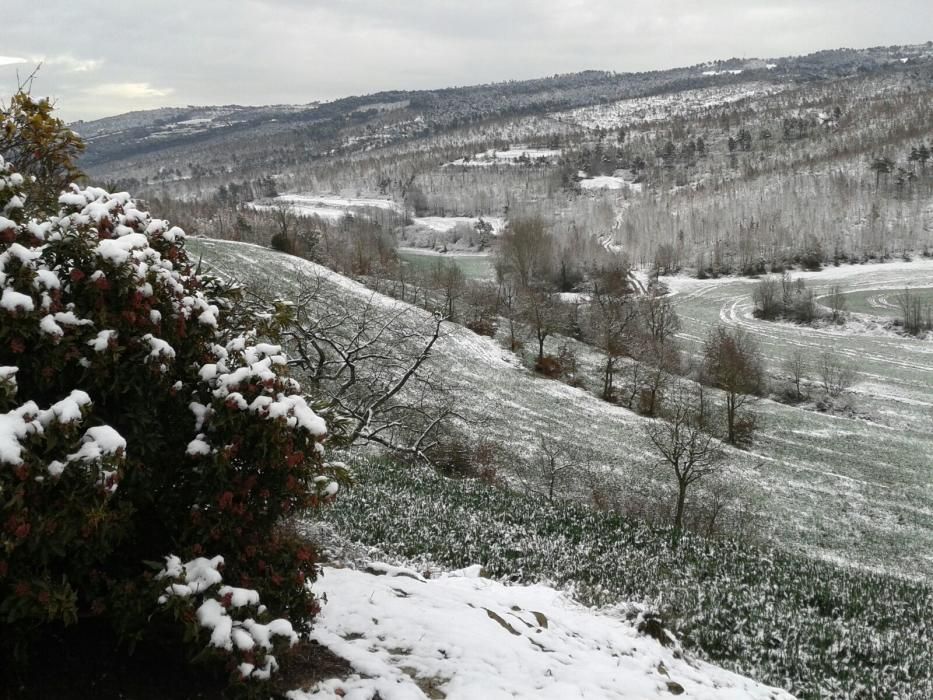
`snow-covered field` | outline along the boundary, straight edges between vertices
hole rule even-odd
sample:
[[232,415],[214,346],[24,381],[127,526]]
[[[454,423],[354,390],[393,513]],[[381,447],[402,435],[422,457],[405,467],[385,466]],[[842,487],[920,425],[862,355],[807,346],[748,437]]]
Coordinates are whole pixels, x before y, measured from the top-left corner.
[[552,162],[561,155],[561,150],[526,147],[522,145],[517,145],[507,150],[498,150],[492,149],[476,154],[469,158],[460,158],[445,164],[445,166],[458,166],[479,167],[497,165],[520,165],[524,163],[545,161]]
[[[928,578],[933,575],[933,486],[930,479],[930,456],[933,452],[933,344],[903,337],[872,337],[759,321],[752,316],[751,279],[698,280],[668,277],[682,321],[681,338],[688,353],[698,353],[711,328],[718,323],[748,331],[756,338],[774,375],[781,376],[780,364],[795,347],[804,350],[811,359],[824,349],[834,349],[860,373],[851,394],[856,414],[830,414],[763,400],[754,407],[762,425],[750,452],[729,450],[727,474],[751,495],[764,520],[766,530],[778,543],[832,560]],[[603,402],[585,390],[534,376],[497,342],[450,323],[431,361],[446,375],[461,412],[475,420],[498,416],[482,425],[482,437],[499,442],[517,457],[532,453],[540,434],[592,454],[594,460],[633,480],[658,468],[643,432],[645,419],[626,409]],[[190,245],[203,253],[206,262],[285,295],[292,293],[300,275],[321,275],[351,295],[394,307],[402,304],[308,262],[254,246],[192,240]],[[914,286],[933,286],[933,261],[831,268],[819,273],[800,273],[817,293],[838,282],[850,290],[903,287],[908,280]]]
[[400,213],[404,211],[404,207],[393,200],[378,198],[348,198],[329,195],[301,194],[291,194],[277,196],[269,203],[255,203],[250,205],[255,209],[262,210],[285,206],[294,213],[303,216],[317,216],[328,221],[338,221],[348,214],[352,214],[368,209],[375,209]]
[[[704,281],[682,278],[662,278],[672,289],[682,324],[681,338],[688,352],[699,354],[703,341],[716,323],[748,332],[759,345],[775,384],[787,376],[781,364],[797,349],[811,365],[806,377],[817,382],[816,359],[823,351],[831,350],[857,373],[857,382],[842,402],[851,402],[854,414],[824,413],[763,400],[755,407],[762,426],[750,453],[749,478],[764,487],[772,514],[781,529],[809,550],[831,559],[890,569],[912,576],[933,576],[933,483],[929,477],[933,448],[933,342],[883,333],[868,335],[843,327],[814,328],[757,320],[753,315],[752,280],[731,278]],[[933,285],[933,261],[831,267],[819,272],[797,274],[820,296],[836,283],[846,291],[871,297],[895,294],[905,286],[921,287]]]
[[641,191],[642,187],[642,183],[634,183],[622,177],[616,176],[604,176],[586,177],[578,182],[580,187],[585,190],[607,189],[614,190],[622,189],[627,187],[634,191]]
[[436,216],[429,216],[425,217],[417,217],[413,218],[413,225],[424,227],[439,232],[448,232],[459,226],[465,225],[471,228],[475,227],[480,218],[489,223],[493,227],[492,235],[498,235],[503,229],[506,223],[504,218],[500,217],[490,217]]
[[327,597],[311,637],[351,663],[355,671],[349,678],[324,681],[314,687],[288,693],[289,700],[320,700],[341,697],[351,700],[420,700],[431,697],[458,700],[538,699],[543,700],[645,700],[681,695],[691,698],[734,700],[791,700],[793,696],[687,656],[635,631],[638,618],[626,621],[626,605],[600,612],[585,608],[551,587],[506,585],[479,577],[479,566],[426,579],[414,571],[373,563],[363,571],[325,567],[314,591]]

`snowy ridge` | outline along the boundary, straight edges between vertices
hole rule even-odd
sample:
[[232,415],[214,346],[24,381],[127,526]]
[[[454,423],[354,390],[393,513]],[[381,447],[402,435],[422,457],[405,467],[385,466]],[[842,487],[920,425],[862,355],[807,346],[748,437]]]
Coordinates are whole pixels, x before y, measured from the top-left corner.
[[384,565],[372,565],[367,569],[382,575],[347,569],[326,568],[314,588],[328,597],[311,637],[349,661],[356,672],[345,680],[327,680],[310,689],[289,692],[289,700],[318,700],[341,697],[351,700],[411,700],[433,698],[452,700],[492,700],[522,698],[541,700],[600,699],[647,700],[681,695],[688,698],[743,700],[793,700],[789,694],[700,661],[689,659],[675,645],[666,647],[650,637],[640,634],[621,608],[598,612],[581,606],[557,590],[543,585],[523,586],[506,585],[479,577],[479,566],[427,580],[414,572]]

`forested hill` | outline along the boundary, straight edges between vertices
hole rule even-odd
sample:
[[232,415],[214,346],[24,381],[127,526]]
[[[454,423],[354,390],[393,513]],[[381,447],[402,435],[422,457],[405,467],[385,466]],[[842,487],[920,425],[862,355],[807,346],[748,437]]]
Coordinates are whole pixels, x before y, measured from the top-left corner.
[[922,45],[828,50],[804,56],[769,59],[730,59],[668,70],[638,73],[587,71],[529,80],[431,90],[395,90],[319,103],[249,107],[235,105],[167,108],[129,113],[89,122],[76,122],[70,126],[86,140],[88,146],[81,163],[90,173],[103,172],[110,163],[184,147],[228,146],[241,141],[268,138],[275,142],[299,140],[319,155],[375,148],[409,138],[436,134],[452,128],[492,118],[546,113],[632,98],[755,81],[787,85],[882,72],[901,72],[926,80],[933,80],[933,41]]

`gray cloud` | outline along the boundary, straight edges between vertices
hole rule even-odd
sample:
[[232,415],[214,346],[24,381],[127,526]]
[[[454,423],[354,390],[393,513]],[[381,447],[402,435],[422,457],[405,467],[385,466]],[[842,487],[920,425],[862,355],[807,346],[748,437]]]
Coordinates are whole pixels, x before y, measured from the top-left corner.
[[[46,0],[26,5],[13,16],[5,17],[4,52],[9,58],[0,57],[0,97],[15,88],[17,69],[21,75],[42,59],[43,65],[33,89],[53,97],[65,119],[91,118],[138,109],[179,104],[305,102],[393,88],[425,88],[532,77],[591,68],[623,71],[650,70],[737,56],[771,57],[848,46],[927,42],[933,22],[933,4],[925,0],[889,0],[882,10],[874,0],[545,0],[397,0],[165,0],[159,3],[128,0],[122,2]],[[24,56],[26,63],[9,61]]]

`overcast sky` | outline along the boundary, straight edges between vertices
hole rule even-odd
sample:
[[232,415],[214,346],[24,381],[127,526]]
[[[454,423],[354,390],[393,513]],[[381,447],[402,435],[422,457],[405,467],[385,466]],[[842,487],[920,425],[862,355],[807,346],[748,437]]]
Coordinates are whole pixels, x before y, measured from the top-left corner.
[[587,69],[635,71],[673,67],[732,57],[775,57],[831,48],[920,43],[933,39],[933,2],[929,0],[612,0],[98,0],[42,0],[17,4],[16,12],[4,13],[0,57],[0,97],[8,96],[16,84],[16,73],[28,74],[40,60],[43,65],[32,91],[55,98],[61,116],[67,120],[95,118],[140,109],[174,105],[302,103],[397,88],[431,88],[535,77]]

